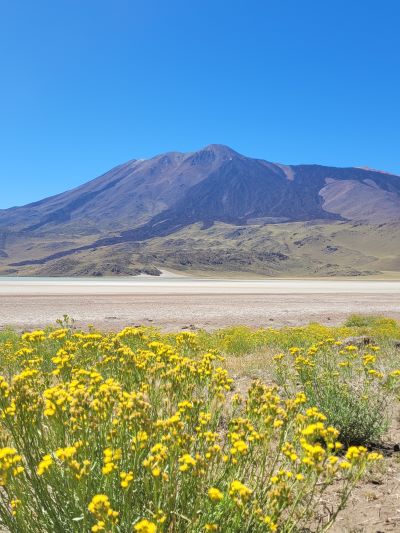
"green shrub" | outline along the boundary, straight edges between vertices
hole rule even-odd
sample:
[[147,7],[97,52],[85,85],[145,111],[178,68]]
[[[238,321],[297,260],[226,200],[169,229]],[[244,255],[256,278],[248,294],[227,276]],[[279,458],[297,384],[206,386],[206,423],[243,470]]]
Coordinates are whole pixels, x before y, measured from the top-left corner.
[[309,406],[318,408],[327,418],[328,423],[340,430],[340,439],[345,445],[358,444],[366,444],[377,441],[385,432],[388,426],[388,398],[393,390],[393,376],[376,346],[370,346],[361,350],[354,346],[343,346],[331,338],[318,343],[307,350],[295,347],[290,349],[288,355],[282,354],[275,357],[276,365],[276,379],[288,395],[297,389],[305,392]]

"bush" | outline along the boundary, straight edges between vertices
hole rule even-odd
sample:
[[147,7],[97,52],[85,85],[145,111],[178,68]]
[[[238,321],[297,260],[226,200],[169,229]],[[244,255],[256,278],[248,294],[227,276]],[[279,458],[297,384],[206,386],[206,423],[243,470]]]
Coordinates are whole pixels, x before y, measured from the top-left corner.
[[381,316],[367,315],[351,315],[345,323],[345,326],[354,330],[356,335],[359,334],[370,336],[380,340],[391,339],[400,337],[400,323],[393,319]]
[[[354,327],[358,328],[363,327],[375,327],[383,318],[372,315],[366,315],[352,314],[345,322],[345,326],[350,327]],[[387,320],[389,319],[384,319]]]
[[343,382],[335,383],[330,376],[321,377],[317,382],[305,383],[304,389],[310,405],[316,405],[325,415],[329,423],[338,429],[340,433],[340,439],[346,446],[355,445],[366,445],[376,442],[388,429],[387,399],[386,394],[374,387],[365,386],[365,384],[353,385]]
[[355,346],[342,346],[341,342],[328,339],[305,350],[295,347],[291,348],[287,355],[281,354],[275,357],[276,365],[276,378],[288,395],[297,389],[304,390],[310,406],[315,406],[325,414],[327,421],[340,431],[340,439],[345,445],[358,444],[368,444],[374,442],[384,434],[388,426],[388,411],[387,406],[388,398],[397,385],[396,372],[391,373],[380,356],[379,347],[373,345],[361,350]]
[[37,331],[25,334],[15,343],[1,342],[0,417],[0,524],[3,530],[13,533],[93,532],[192,533],[215,531],[234,533],[280,532],[291,533],[305,529],[323,501],[322,494],[333,482],[338,496],[337,504],[330,514],[322,513],[314,531],[326,531],[344,505],[355,483],[360,479],[370,462],[380,457],[362,447],[352,447],[339,456],[338,431],[325,423],[325,416],[316,408],[308,409],[306,396],[301,392],[282,398],[275,388],[255,382],[244,399],[230,392],[234,384],[220,364],[221,357],[214,351],[200,353],[198,339],[191,334],[161,335],[154,330],[128,328],[117,334],[104,335],[95,331],[84,333],[62,328],[51,332]]

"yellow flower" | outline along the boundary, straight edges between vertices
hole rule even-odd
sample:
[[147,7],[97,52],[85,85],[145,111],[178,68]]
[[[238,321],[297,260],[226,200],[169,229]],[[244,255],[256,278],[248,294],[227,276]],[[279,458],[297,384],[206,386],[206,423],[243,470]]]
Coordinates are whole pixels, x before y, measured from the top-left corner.
[[346,348],[346,350],[350,352],[354,352],[358,350],[357,346],[353,345],[348,345]]
[[121,459],[122,452],[121,448],[114,450],[110,448],[106,448],[103,453],[104,457],[103,458],[104,465],[102,468],[102,474],[107,475],[117,469],[116,463]]
[[42,460],[39,464],[37,469],[37,473],[40,477],[41,476],[50,468],[53,463],[53,459],[52,459],[51,455],[45,455]]
[[357,460],[368,451],[365,447],[361,446],[357,447],[356,446],[352,446],[348,448],[348,449],[345,456],[348,460],[353,462]]
[[45,340],[46,336],[45,332],[41,330],[35,330],[37,331],[28,332],[23,334],[22,336],[22,340],[24,340],[28,342],[41,342]]
[[180,471],[184,472],[191,468],[195,466],[197,462],[190,454],[185,454],[179,459],[179,463],[181,463],[181,465],[179,468]]
[[270,516],[269,517],[268,515],[263,518],[264,525],[265,523],[268,527],[270,532],[276,532],[277,530],[277,525]]
[[230,450],[232,455],[235,455],[236,453],[243,454],[247,453],[248,449],[249,449],[248,446],[245,441],[241,440],[238,440],[234,442],[233,446]]
[[157,528],[156,524],[146,519],[143,519],[135,525],[134,525],[133,529],[138,533],[155,533],[157,532]]
[[376,356],[368,354],[363,357],[363,365],[366,366],[368,365],[376,362]]
[[88,506],[88,510],[93,514],[97,514],[101,512],[106,511],[107,512],[110,507],[110,502],[108,496],[101,494],[99,494],[94,496]]
[[369,369],[368,372],[368,374],[379,379],[381,379],[383,378],[383,374],[380,372],[374,369]]
[[214,502],[218,502],[222,500],[224,496],[223,497],[223,493],[218,489],[213,487],[208,490],[208,495],[210,499]]
[[138,445],[139,448],[143,448],[148,439],[148,434],[144,431],[139,431],[135,437],[133,437],[132,442],[132,448],[135,450]]
[[153,516],[157,523],[162,524],[166,521],[167,517],[166,513],[164,513],[160,508]]
[[72,447],[61,448],[57,449],[55,453],[56,457],[62,461],[65,461],[69,459],[74,456],[78,449],[74,446],[70,446]]
[[8,383],[4,378],[3,376],[0,376],[0,394],[5,398],[7,398],[8,397],[10,392],[10,388]]
[[19,507],[21,503],[22,503],[20,499],[15,499],[11,500],[11,502],[12,515],[15,516],[16,516],[18,507]]
[[116,524],[118,521],[118,517],[119,513],[111,508],[111,505],[108,496],[103,494],[96,494],[92,499],[88,506],[88,510],[94,515],[97,521],[95,525],[91,528],[93,532],[97,532],[105,530],[108,522],[110,530],[112,528],[112,524]]
[[252,494],[252,490],[250,489],[245,485],[239,481],[238,480],[234,480],[231,484],[230,486],[229,495],[233,497],[237,496],[244,500],[248,500]]
[[103,520],[99,520],[94,526],[92,526],[91,530],[93,533],[97,533],[103,531],[105,531],[105,525],[106,525],[104,521]]
[[383,455],[379,453],[375,452],[372,452],[367,455],[367,460],[372,462],[373,461],[379,460],[383,459]]
[[128,488],[134,478],[133,473],[132,471],[126,472],[124,472],[124,471],[120,473],[121,483],[121,487],[124,488]]

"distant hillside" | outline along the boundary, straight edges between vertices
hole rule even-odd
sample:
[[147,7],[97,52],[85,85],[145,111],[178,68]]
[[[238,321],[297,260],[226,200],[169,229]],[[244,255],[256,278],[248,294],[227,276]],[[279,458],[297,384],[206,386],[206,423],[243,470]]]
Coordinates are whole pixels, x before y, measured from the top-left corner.
[[[288,273],[307,275],[322,275],[375,273],[384,270],[400,271],[398,260],[400,253],[400,177],[371,169],[326,167],[318,165],[285,165],[246,157],[225,146],[212,145],[193,153],[170,152],[147,160],[132,160],[77,188],[28,205],[0,211],[0,274],[45,274],[49,275],[136,274],[144,270],[157,274],[157,265],[171,265],[181,269],[245,271],[276,275]],[[354,227],[361,235],[364,248],[359,251],[369,259],[355,261],[355,250],[336,246],[335,235],[330,235],[328,255],[318,258],[323,268],[312,268],[314,251],[308,255],[304,253],[315,240],[328,238],[327,233],[338,226],[354,235]],[[379,238],[390,242],[388,255],[374,252],[373,240],[382,224],[386,227]],[[283,240],[289,228],[301,227],[299,244],[290,246]],[[215,244],[211,236],[214,227],[228,228],[221,244]],[[260,237],[250,251],[249,246],[255,234]],[[273,243],[265,236],[278,233]],[[325,228],[317,238],[315,227]],[[339,250],[342,260],[334,262]]]

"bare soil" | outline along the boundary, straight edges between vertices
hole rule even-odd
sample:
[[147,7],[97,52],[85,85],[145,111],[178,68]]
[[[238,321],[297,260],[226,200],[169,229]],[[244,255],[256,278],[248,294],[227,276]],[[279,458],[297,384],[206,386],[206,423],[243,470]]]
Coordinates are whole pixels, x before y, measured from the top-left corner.
[[325,324],[337,324],[343,322],[351,313],[362,313],[379,314],[400,319],[400,297],[397,293],[369,294],[184,294],[96,294],[26,295],[22,294],[4,295],[0,294],[0,328],[9,325],[20,328],[31,328],[44,326],[67,314],[75,319],[78,327],[86,327],[89,323],[101,329],[112,330],[134,324],[155,325],[165,330],[194,329],[198,328],[213,329],[239,324],[257,327],[276,327],[286,325],[296,325],[317,322]]

